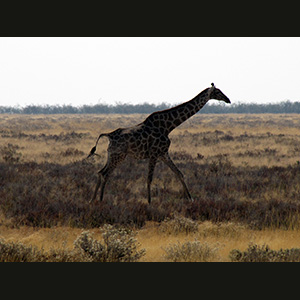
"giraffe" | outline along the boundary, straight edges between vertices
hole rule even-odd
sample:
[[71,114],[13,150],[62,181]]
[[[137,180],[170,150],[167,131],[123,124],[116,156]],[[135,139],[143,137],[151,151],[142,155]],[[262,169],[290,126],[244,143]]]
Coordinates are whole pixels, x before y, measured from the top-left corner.
[[95,200],[99,187],[100,189],[100,200],[102,202],[105,186],[109,177],[118,164],[122,162],[127,155],[137,159],[149,159],[148,166],[147,191],[148,195],[148,203],[151,204],[151,184],[156,163],[159,160],[163,161],[174,173],[182,185],[186,196],[189,200],[193,201],[184,179],[183,175],[171,159],[168,152],[171,142],[168,136],[170,132],[182,123],[195,114],[211,99],[223,101],[226,103],[231,103],[228,97],[226,96],[212,83],[210,88],[205,89],[192,99],[172,108],[155,112],[150,115],[141,123],[135,126],[128,128],[119,128],[109,133],[103,133],[99,135],[95,145],[91,150],[87,158],[95,155],[97,145],[100,138],[105,137],[109,138],[108,155],[106,164],[98,173],[99,176],[93,196],[89,203]]

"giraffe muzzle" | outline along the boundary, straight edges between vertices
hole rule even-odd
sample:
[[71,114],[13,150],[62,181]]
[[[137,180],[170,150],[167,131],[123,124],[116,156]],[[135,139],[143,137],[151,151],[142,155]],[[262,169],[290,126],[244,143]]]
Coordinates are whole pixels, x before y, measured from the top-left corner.
[[224,101],[225,101],[225,103],[231,104],[231,103],[230,99],[226,97]]

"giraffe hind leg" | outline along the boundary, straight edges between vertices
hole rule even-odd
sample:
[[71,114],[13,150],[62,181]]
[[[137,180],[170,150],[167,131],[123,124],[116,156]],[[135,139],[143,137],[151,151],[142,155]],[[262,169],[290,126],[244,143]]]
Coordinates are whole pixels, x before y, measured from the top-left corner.
[[148,202],[150,205],[151,201],[151,185],[153,177],[153,175],[155,167],[157,160],[157,158],[150,158],[149,163],[148,175],[147,184],[148,198]]
[[101,174],[102,178],[100,188],[100,201],[102,201],[103,200],[104,192],[105,187],[108,180],[109,175],[111,174],[115,167],[114,165],[113,167],[107,168],[105,171],[107,172],[102,172],[105,174]]
[[103,177],[102,172],[106,167],[106,165],[103,169],[98,172],[98,178],[94,192],[92,199],[88,202],[90,203],[92,202],[96,199],[97,193],[98,191],[104,178]]
[[103,200],[104,192],[105,187],[107,182],[110,175],[118,164],[124,160],[126,156],[126,153],[109,155],[111,154],[109,152],[108,159],[108,160],[104,168],[99,171],[99,176],[93,196],[90,202],[94,201],[97,195],[97,193],[100,187],[100,201],[102,201]]

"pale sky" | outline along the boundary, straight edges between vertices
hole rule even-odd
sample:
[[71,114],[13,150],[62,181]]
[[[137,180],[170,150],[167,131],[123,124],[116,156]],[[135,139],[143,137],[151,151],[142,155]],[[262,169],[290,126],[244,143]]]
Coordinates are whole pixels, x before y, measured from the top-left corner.
[[189,100],[207,87],[213,82],[234,102],[274,103],[287,100],[300,102],[300,37],[210,37],[94,37],[71,38],[65,37],[32,37],[10,38],[0,37],[0,106],[23,106],[31,104],[70,104],[74,106],[102,103],[128,103],[135,104],[144,102],[158,104],[163,102],[177,104]]

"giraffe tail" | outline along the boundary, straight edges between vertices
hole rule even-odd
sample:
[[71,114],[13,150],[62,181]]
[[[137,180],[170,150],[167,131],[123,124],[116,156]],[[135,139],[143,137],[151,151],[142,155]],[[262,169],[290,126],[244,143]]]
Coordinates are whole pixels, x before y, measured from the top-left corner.
[[91,150],[88,156],[86,157],[88,158],[94,155],[98,155],[95,153],[96,149],[99,139],[103,136],[107,136],[107,134],[100,134],[96,142],[96,144]]

